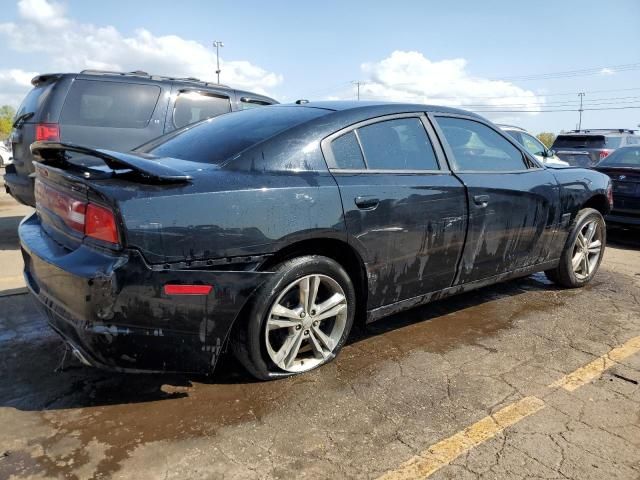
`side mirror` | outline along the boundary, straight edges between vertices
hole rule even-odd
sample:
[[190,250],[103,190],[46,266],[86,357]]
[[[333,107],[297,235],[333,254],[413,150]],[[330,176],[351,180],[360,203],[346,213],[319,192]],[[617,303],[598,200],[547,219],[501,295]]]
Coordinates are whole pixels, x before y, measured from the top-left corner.
[[550,158],[554,156],[555,155],[555,151],[552,149],[547,149],[545,152],[545,157]]

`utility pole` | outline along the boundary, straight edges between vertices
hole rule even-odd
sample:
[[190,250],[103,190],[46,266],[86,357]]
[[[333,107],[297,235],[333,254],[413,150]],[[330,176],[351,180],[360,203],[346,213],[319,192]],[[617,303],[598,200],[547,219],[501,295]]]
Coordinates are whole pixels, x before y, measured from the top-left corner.
[[217,68],[216,72],[217,76],[217,83],[220,84],[220,74],[221,72],[219,60],[219,49],[220,47],[224,47],[224,45],[222,41],[217,41],[217,40],[213,42],[213,45],[216,49],[216,54]]
[[580,97],[579,117],[578,131],[579,130],[581,130],[582,115],[583,109],[583,97],[585,96],[585,92],[581,92],[577,95]]
[[360,87],[363,82],[359,81],[352,81],[351,83],[357,86],[357,100],[360,101]]

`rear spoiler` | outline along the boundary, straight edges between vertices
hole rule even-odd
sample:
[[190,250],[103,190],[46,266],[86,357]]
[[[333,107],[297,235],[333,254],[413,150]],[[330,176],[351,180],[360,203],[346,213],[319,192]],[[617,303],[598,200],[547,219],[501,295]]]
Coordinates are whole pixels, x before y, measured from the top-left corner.
[[110,168],[114,170],[121,169],[129,169],[141,175],[146,179],[154,183],[177,183],[188,182],[193,178],[180,171],[153,160],[144,158],[137,155],[101,149],[95,149],[74,144],[51,141],[38,141],[31,144],[31,153],[42,159],[41,163],[54,166],[57,164],[61,166],[72,165],[77,168],[79,166],[71,164],[65,156],[63,152],[73,152],[83,154],[101,159]]

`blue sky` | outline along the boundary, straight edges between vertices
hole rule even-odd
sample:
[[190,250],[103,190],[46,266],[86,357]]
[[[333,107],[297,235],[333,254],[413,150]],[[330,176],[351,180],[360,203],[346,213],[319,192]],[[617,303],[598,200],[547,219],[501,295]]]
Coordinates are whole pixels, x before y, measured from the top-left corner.
[[[363,98],[452,104],[483,111],[491,119],[519,124],[535,132],[576,128],[578,112],[496,113],[485,110],[541,110],[576,109],[579,91],[586,92],[584,108],[640,107],[640,2],[633,0],[605,2],[538,2],[474,1],[440,2],[413,1],[379,2],[352,1],[296,2],[292,1],[236,2],[138,0],[109,2],[24,0],[20,3],[4,0],[0,22],[0,100],[15,103],[28,87],[24,80],[33,72],[91,67],[132,69],[140,68],[162,74],[191,75],[214,79],[212,39],[224,40],[222,82],[266,92],[279,100],[349,98],[356,93],[351,80],[363,80]],[[636,127],[640,122],[640,109],[584,111],[583,127]],[[543,74],[592,69],[566,78],[539,78]]]

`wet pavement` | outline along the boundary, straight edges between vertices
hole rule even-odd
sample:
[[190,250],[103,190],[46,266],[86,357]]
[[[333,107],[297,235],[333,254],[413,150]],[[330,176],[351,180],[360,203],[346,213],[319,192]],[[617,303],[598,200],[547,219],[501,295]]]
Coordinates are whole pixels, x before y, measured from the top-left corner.
[[[393,478],[402,463],[487,416],[529,395],[542,399],[546,407],[460,455],[434,473],[432,478],[623,478],[640,479],[640,354],[628,356],[576,391],[549,387],[553,382],[640,334],[640,234],[615,231],[600,272],[592,284],[581,290],[559,290],[540,274],[458,296],[387,318],[356,334],[335,362],[303,376],[270,382],[254,382],[228,354],[212,377],[111,374],[85,367],[69,356],[60,340],[50,331],[28,295],[0,296],[0,479],[9,478],[374,478],[387,473]],[[0,248],[17,256],[16,246],[8,239]],[[8,221],[0,217],[0,231]]]

